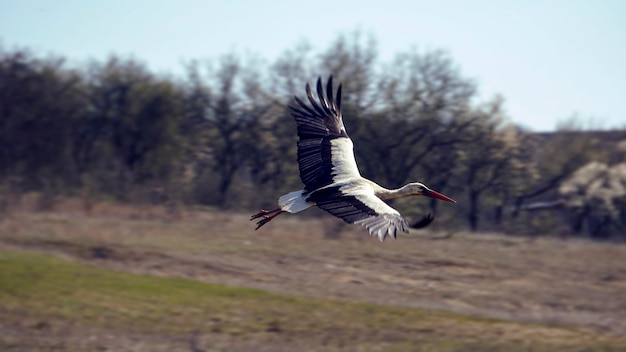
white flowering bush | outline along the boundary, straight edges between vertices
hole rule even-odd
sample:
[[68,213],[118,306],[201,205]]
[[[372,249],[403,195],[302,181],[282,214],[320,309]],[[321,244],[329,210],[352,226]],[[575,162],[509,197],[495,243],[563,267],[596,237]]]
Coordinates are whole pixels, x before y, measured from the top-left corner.
[[626,225],[626,162],[612,166],[598,162],[591,162],[578,170],[560,186],[559,191],[566,203],[567,208],[575,212],[577,216],[584,217],[589,223],[588,228],[592,234],[600,232],[624,230]]

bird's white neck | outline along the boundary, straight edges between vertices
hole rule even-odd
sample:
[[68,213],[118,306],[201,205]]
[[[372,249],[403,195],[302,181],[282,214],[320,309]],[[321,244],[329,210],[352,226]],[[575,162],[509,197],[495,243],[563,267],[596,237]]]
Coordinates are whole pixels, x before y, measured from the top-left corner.
[[387,189],[376,184],[372,182],[373,183],[373,187],[375,191],[375,195],[380,199],[385,200],[399,198],[419,194],[415,190],[413,186],[410,184],[405,185],[400,188],[396,189]]

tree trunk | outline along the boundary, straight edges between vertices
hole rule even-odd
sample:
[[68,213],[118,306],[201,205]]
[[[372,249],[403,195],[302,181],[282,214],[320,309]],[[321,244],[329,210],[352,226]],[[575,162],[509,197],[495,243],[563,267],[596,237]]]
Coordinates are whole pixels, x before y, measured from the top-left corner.
[[501,205],[497,206],[496,205],[494,212],[494,222],[497,227],[500,227],[502,223],[503,210],[503,206]]
[[479,193],[475,191],[470,191],[469,198],[469,202],[468,221],[470,226],[470,230],[473,232],[477,231],[478,224],[479,220],[478,214],[479,210],[478,202],[479,198]]

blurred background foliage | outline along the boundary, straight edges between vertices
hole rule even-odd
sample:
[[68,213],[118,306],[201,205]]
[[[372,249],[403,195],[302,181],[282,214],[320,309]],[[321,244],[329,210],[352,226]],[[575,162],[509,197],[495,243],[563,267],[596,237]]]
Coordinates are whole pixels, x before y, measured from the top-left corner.
[[528,235],[578,236],[626,239],[626,130],[598,131],[575,127],[574,122],[550,133],[533,133],[509,122],[501,95],[479,102],[477,82],[463,75],[448,53],[436,50],[400,52],[388,62],[380,61],[375,39],[356,33],[340,36],[324,50],[314,53],[306,43],[298,44],[271,63],[252,55],[228,54],[216,59],[187,63],[184,78],[152,72],[139,60],[114,56],[79,66],[67,64],[64,58],[38,55],[26,49],[0,50],[0,206],[6,211],[28,193],[38,193],[40,209],[50,209],[63,197],[81,197],[87,211],[98,200],[107,199],[134,204],[163,204],[174,213],[187,206],[200,205],[240,212],[272,207],[281,194],[301,188],[295,154],[295,125],[286,109],[294,94],[302,96],[305,83],[331,74],[344,85],[342,107],[348,132],[355,142],[356,157],[363,175],[391,189],[411,181],[420,181],[458,200],[454,207],[434,201],[404,199],[393,202],[408,218],[417,218],[429,210],[440,218],[432,226],[442,230],[466,229]]

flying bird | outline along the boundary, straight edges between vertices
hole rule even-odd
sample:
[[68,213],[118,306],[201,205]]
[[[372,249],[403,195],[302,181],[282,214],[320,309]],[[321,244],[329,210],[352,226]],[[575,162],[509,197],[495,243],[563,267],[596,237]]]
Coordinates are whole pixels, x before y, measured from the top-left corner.
[[[386,189],[360,175],[353,152],[353,143],[346,131],[341,112],[341,83],[334,98],[332,76],[328,79],[324,93],[321,77],[317,79],[317,99],[314,95],[309,84],[305,85],[309,106],[295,95],[296,106],[289,106],[291,113],[297,124],[297,132],[299,139],[297,143],[297,157],[300,177],[304,185],[304,189],[288,193],[278,199],[278,208],[271,210],[262,210],[252,216],[251,220],[260,219],[257,223],[257,230],[284,212],[297,213],[312,207],[316,206],[348,223],[362,225],[369,231],[370,236],[377,236],[382,243],[387,235],[396,238],[398,231],[408,232],[409,225],[399,212],[383,201],[412,195],[430,197],[453,203],[456,201],[417,182],[409,183],[399,189]],[[434,218],[429,213],[413,225],[418,228],[427,226]]]

